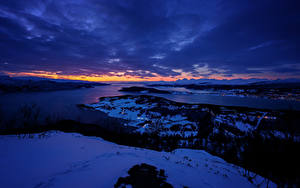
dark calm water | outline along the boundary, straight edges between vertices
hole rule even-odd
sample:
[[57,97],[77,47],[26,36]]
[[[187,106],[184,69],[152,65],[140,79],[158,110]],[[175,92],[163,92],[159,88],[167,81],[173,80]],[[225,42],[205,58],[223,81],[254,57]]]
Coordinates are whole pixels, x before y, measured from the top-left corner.
[[[129,93],[124,93],[117,91],[123,87],[133,85],[127,84],[114,83],[114,84],[107,86],[99,86],[94,88],[70,90],[47,92],[14,93],[6,94],[0,94],[0,110],[7,116],[13,116],[17,113],[21,106],[35,104],[40,108],[41,114],[48,115],[57,115],[61,117],[74,119],[82,117],[84,112],[78,109],[76,105],[84,103],[92,103],[97,102],[99,97],[123,95]],[[277,100],[271,100],[259,98],[246,98],[227,96],[217,96],[204,94],[200,95],[180,94],[160,94],[159,96],[167,98],[174,101],[190,103],[200,103],[221,105],[234,106],[243,106],[256,108],[275,109],[293,109],[300,110],[300,102]],[[186,91],[184,88],[163,88],[169,90]]]

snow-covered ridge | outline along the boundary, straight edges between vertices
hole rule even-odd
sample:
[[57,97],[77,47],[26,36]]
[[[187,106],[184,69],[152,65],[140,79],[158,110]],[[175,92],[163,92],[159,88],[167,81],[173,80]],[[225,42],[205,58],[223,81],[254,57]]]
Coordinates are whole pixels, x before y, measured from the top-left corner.
[[[187,104],[174,102],[163,98],[152,96],[140,95],[136,96],[132,95],[124,95],[126,96],[108,97],[100,98],[98,103],[84,105],[84,107],[95,110],[98,110],[106,113],[112,117],[128,120],[127,126],[131,126],[136,128],[136,132],[142,133],[147,132],[158,132],[159,135],[178,135],[184,138],[197,135],[198,131],[198,124],[204,122],[218,130],[219,126],[223,126],[222,128],[228,129],[228,133],[238,136],[242,134],[256,130],[260,124],[262,120],[267,121],[276,120],[276,114],[269,112],[258,111],[254,110],[242,111],[241,112],[223,107],[217,107],[194,104]],[[236,134],[238,130],[240,134]]]
[[[266,181],[261,176],[256,176],[253,184],[249,182],[247,178],[243,176],[244,169],[226,162],[220,158],[213,156],[202,150],[178,149],[172,152],[160,152],[144,149],[118,145],[95,137],[87,137],[73,133],[48,132],[47,134],[33,134],[28,137],[10,136],[0,136],[0,148],[3,151],[0,156],[0,175],[1,187],[21,187],[25,188],[38,187],[113,187],[119,177],[126,176],[128,170],[134,165],[144,163],[155,166],[160,169],[164,169],[167,176],[167,182],[176,187],[241,187],[255,187],[255,185],[261,185],[261,187],[266,187]],[[275,187],[275,184],[271,182],[268,187]]]

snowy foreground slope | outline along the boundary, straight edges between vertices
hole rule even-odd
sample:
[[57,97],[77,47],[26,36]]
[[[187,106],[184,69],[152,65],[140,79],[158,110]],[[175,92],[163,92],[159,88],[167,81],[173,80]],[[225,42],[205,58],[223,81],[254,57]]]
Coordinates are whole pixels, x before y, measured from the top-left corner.
[[[0,136],[0,187],[98,187],[113,187],[119,177],[123,177],[127,175],[127,171],[134,165],[144,163],[157,167],[159,169],[164,169],[167,176],[168,176],[166,181],[175,187],[181,187],[185,186],[192,187],[255,187],[255,185],[250,183],[246,178],[242,176],[244,170],[217,157],[213,156],[202,150],[178,149],[171,153],[165,152],[161,152],[119,145],[105,141],[99,138],[91,137],[87,137],[73,133],[49,132],[45,135],[37,134],[21,138],[17,136]],[[256,185],[263,182],[262,187],[266,187],[262,178],[257,176],[255,180]],[[268,186],[275,187],[274,183]]]

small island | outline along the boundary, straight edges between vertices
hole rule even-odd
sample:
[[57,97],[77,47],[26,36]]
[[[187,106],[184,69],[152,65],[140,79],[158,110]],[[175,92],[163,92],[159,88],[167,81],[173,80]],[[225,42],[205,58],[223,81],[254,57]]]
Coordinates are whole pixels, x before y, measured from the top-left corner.
[[141,93],[149,93],[164,94],[171,94],[171,92],[163,90],[159,90],[154,88],[142,87],[132,86],[134,87],[124,87],[118,91],[124,92],[128,92]]

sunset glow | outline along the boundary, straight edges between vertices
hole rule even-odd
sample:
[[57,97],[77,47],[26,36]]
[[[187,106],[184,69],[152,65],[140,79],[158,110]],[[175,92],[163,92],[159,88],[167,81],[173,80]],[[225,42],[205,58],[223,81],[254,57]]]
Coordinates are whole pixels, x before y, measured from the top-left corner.
[[[32,71],[34,72],[4,72],[4,74],[9,76],[12,77],[26,77],[28,76],[45,78],[56,79],[79,80],[85,81],[100,82],[104,82],[119,81],[117,82],[126,81],[131,82],[146,81],[174,81],[184,79],[201,79],[203,78],[221,80],[244,79],[249,79],[253,78],[262,79],[267,79],[271,80],[280,79],[287,79],[286,75],[278,74],[276,74],[272,76],[267,76],[263,74],[257,75],[245,75],[237,74],[230,76],[232,77],[227,77],[219,75],[212,75],[208,77],[198,77],[188,76],[186,73],[179,76],[169,77],[165,77],[158,75],[152,77],[148,77],[126,76],[122,76],[100,75],[95,74],[87,75],[65,75],[60,72],[37,71]],[[300,78],[297,76],[291,76],[293,77],[288,77],[291,78]]]

